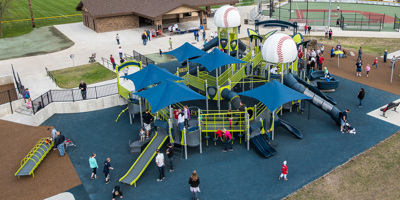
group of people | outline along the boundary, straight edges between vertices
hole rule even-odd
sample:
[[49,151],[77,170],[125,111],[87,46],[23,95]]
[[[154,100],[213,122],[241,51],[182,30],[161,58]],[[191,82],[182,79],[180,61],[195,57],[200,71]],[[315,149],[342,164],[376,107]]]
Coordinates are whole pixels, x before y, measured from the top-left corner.
[[[322,68],[324,60],[323,54],[324,52],[324,46],[322,45],[316,49],[309,50],[307,51],[304,59],[306,60],[307,64],[307,72],[310,74],[317,69],[320,70],[322,70]],[[303,53],[300,51],[298,54],[299,60],[302,59],[303,59]]]
[[186,105],[181,109],[175,108],[173,113],[177,126],[181,132],[185,127],[186,129],[190,127],[189,123],[190,117],[190,110],[188,106]]
[[[149,40],[150,42],[151,40],[151,36],[152,38],[151,31],[149,30],[144,30],[144,31],[141,36],[142,42],[143,40],[143,45],[145,46]],[[154,32],[155,34],[155,31]]]
[[51,134],[51,140],[54,141],[54,146],[53,150],[59,150],[60,155],[62,158],[65,154],[65,146],[64,144],[66,140],[64,135],[61,134],[61,131],[58,131],[54,128],[48,128]]

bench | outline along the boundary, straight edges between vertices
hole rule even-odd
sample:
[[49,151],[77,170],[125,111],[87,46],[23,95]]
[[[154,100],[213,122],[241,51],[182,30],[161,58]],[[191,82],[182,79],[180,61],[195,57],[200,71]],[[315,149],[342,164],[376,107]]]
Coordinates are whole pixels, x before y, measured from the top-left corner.
[[393,109],[393,111],[397,112],[396,109],[399,105],[400,103],[400,102],[397,103],[391,102],[385,107],[380,109],[381,112],[382,110],[383,114],[382,116],[387,118],[385,115],[386,111],[391,110],[389,109]]

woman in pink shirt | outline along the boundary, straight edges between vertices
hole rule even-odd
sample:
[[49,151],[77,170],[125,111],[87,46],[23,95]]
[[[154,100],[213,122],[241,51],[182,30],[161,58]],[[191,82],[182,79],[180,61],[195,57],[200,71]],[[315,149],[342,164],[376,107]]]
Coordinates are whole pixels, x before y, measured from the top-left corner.
[[233,151],[233,149],[231,143],[232,137],[231,133],[224,128],[223,131],[224,131],[225,143],[225,149],[221,150],[224,152],[226,152],[227,148],[228,150],[228,144],[230,148],[229,147],[229,151]]
[[371,68],[369,64],[368,64],[365,69],[366,69],[366,77],[368,77],[369,72]]

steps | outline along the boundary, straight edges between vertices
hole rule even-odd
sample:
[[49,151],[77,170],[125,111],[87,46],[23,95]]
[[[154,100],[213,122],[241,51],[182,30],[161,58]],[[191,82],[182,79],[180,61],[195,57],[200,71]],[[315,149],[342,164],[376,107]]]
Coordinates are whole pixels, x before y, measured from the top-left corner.
[[24,106],[20,106],[17,110],[16,108],[15,112],[25,115],[32,116],[33,114],[32,115],[29,109],[28,109],[26,105],[22,105]]

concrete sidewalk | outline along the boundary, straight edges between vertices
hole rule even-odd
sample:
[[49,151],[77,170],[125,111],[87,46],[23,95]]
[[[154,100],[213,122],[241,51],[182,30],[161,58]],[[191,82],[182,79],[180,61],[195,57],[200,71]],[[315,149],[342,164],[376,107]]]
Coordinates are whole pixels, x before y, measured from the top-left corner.
[[[50,70],[55,70],[65,68],[72,67],[72,61],[70,58],[71,53],[75,55],[74,61],[75,65],[88,64],[89,56],[93,53],[97,53],[97,61],[101,62],[101,57],[109,58],[111,54],[118,59],[118,46],[115,39],[117,32],[120,36],[121,47],[125,53],[132,55],[132,49],[144,55],[149,54],[158,53],[160,48],[164,52],[168,51],[169,45],[168,41],[170,36],[172,39],[174,48],[179,47],[187,41],[197,47],[201,48],[204,43],[200,35],[200,42],[195,41],[192,33],[171,36],[166,35],[162,37],[153,39],[145,46],[142,44],[141,35],[144,29],[151,29],[155,27],[144,27],[120,31],[101,33],[97,33],[84,26],[82,22],[69,24],[54,26],[76,44],[71,47],[61,51],[48,54],[0,61],[0,76],[11,74],[11,64],[13,64],[15,71],[19,73],[23,84],[30,89],[32,98],[36,98],[50,89],[59,89],[46,75],[45,66]],[[348,37],[367,37],[390,38],[400,38],[399,32],[342,31],[340,28],[332,27],[333,33],[333,37],[339,36]],[[207,39],[210,40],[210,33],[218,30],[213,22],[213,18],[208,18],[208,22]],[[242,22],[250,11],[254,6],[246,6],[242,7],[238,7],[242,17]],[[242,23],[240,38],[247,37],[247,28],[255,29],[254,25],[251,25]],[[198,21],[179,23],[179,27],[182,29],[198,26]],[[260,27],[260,34],[265,34],[270,31],[281,28],[264,28]],[[324,31],[310,33],[314,36],[324,36]],[[287,34],[292,34],[291,30],[284,31]],[[301,26],[299,30],[301,32]]]

